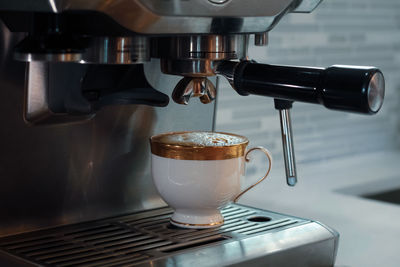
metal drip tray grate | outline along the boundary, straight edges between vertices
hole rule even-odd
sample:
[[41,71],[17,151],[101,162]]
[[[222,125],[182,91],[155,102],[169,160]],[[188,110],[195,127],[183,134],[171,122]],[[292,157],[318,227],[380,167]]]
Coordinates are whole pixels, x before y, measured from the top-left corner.
[[20,258],[35,265],[54,266],[130,266],[174,254],[227,242],[243,239],[259,234],[306,223],[308,221],[275,213],[260,210],[239,205],[231,205],[222,210],[226,222],[221,227],[210,229],[183,229],[172,226],[168,221],[173,211],[169,208],[162,208],[98,221],[60,227],[7,237],[0,239],[0,249],[11,256]]

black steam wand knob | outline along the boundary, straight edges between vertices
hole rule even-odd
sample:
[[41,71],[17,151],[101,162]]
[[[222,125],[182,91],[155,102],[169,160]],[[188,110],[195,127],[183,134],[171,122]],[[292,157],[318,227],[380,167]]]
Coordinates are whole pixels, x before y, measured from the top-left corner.
[[283,150],[283,154],[285,166],[286,178],[287,184],[294,187],[297,182],[297,177],[295,156],[293,138],[291,122],[290,111],[293,101],[284,100],[278,99],[274,99],[275,109],[279,110],[281,130]]

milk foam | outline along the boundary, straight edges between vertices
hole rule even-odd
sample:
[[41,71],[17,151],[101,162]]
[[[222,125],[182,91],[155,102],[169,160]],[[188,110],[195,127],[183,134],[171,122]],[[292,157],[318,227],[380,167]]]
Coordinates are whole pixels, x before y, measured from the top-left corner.
[[161,138],[160,142],[177,145],[198,146],[203,146],[207,147],[212,146],[229,146],[245,142],[248,140],[244,137],[238,136],[221,133],[209,132],[186,132],[182,133],[177,133],[165,135]]

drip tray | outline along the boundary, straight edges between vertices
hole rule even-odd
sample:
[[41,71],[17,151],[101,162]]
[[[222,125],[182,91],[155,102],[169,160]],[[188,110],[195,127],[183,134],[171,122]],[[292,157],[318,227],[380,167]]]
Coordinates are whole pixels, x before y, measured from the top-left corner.
[[[162,208],[113,218],[21,234],[0,239],[0,250],[6,257],[34,265],[47,266],[128,266],[155,264],[166,265],[169,260],[173,259],[174,264],[194,262],[203,262],[202,266],[224,265],[246,259],[250,260],[252,252],[245,256],[240,256],[240,250],[235,252],[239,254],[230,256],[239,243],[242,254],[248,242],[249,249],[253,243],[262,248],[265,253],[270,245],[277,242],[286,249],[282,236],[270,234],[283,232],[286,238],[293,239],[294,232],[284,230],[297,229],[302,226],[319,226],[314,235],[322,228],[332,236],[332,232],[319,224],[306,220],[265,211],[240,205],[232,204],[222,210],[226,222],[221,227],[210,229],[182,229],[171,225],[168,221],[173,211],[169,208]],[[258,256],[256,247],[253,252],[254,256]],[[265,237],[270,233],[269,242]],[[230,246],[233,251],[226,251]],[[203,254],[195,253],[201,250]],[[212,258],[218,256],[218,261]],[[296,244],[291,240],[290,245]]]

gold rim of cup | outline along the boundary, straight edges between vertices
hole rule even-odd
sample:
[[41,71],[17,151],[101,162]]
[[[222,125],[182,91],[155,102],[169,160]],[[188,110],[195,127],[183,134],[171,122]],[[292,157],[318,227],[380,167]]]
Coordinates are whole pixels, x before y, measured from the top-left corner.
[[[155,135],[150,138],[151,150],[152,154],[162,157],[180,160],[219,160],[236,158],[244,156],[247,146],[249,142],[247,138],[243,136],[235,134],[223,132],[195,131],[183,131],[179,132],[171,132]],[[215,145],[212,146],[187,144],[180,142],[165,141],[165,136],[176,135],[181,135],[187,133],[211,133],[220,134],[237,137],[242,140],[240,142],[230,145],[219,146]]]

